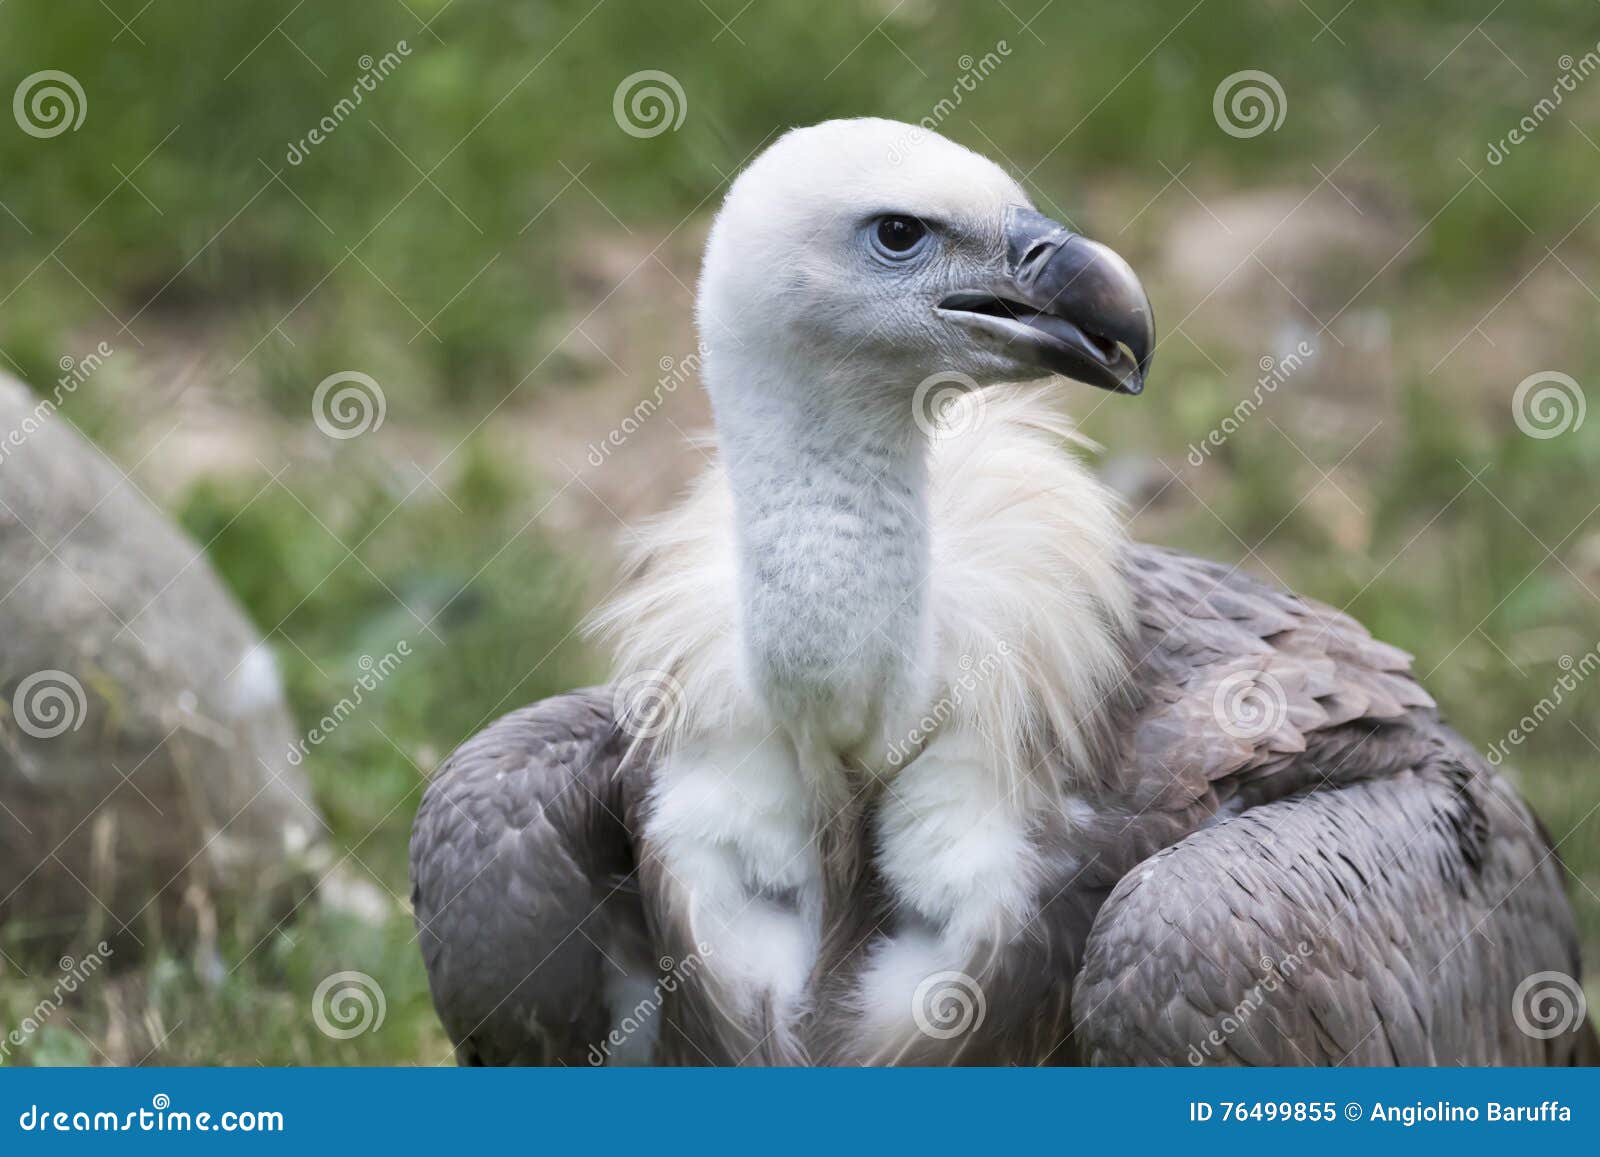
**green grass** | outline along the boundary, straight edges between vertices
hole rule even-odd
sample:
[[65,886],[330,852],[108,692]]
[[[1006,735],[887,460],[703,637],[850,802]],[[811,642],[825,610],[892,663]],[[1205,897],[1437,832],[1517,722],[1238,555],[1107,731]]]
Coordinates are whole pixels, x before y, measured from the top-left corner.
[[[564,335],[615,287],[586,260],[597,237],[631,245],[640,258],[668,231],[702,228],[727,175],[782,126],[868,112],[918,121],[953,91],[964,55],[1009,54],[942,125],[949,134],[1026,172],[1042,206],[1115,243],[1148,277],[1167,332],[1152,391],[1139,401],[1082,399],[1090,432],[1119,455],[1166,461],[1180,477],[1138,518],[1139,533],[1266,572],[1351,612],[1411,652],[1452,719],[1481,747],[1504,735],[1561,674],[1556,661],[1600,643],[1600,541],[1592,515],[1600,420],[1549,442],[1522,437],[1510,420],[1510,390],[1526,372],[1560,367],[1588,385],[1600,379],[1590,286],[1600,282],[1593,207],[1600,80],[1591,80],[1501,166],[1483,154],[1551,88],[1563,52],[1580,56],[1600,39],[1600,18],[1553,0],[1506,7],[1484,24],[1443,0],[1350,8],[1327,34],[1300,2],[1149,9],[1123,3],[1052,4],[1025,30],[1003,5],[857,4],[708,0],[733,31],[701,7],[614,0],[505,5],[381,0],[342,5],[156,3],[124,34],[99,2],[0,6],[1,93],[42,68],[69,70],[89,96],[83,128],[43,141],[0,124],[0,363],[38,384],[55,380],[58,360],[109,340],[117,358],[67,404],[70,419],[130,464],[166,431],[173,384],[198,384],[280,453],[196,476],[170,503],[274,644],[299,725],[310,725],[401,639],[416,650],[364,709],[306,761],[337,859],[391,896],[392,918],[373,926],[310,904],[285,924],[243,916],[207,946],[171,945],[64,1009],[12,1061],[434,1062],[444,1055],[404,911],[406,833],[424,773],[487,717],[597,676],[604,664],[571,631],[598,582],[542,511],[562,475],[490,434],[610,372]],[[1308,191],[1345,159],[1333,179],[1404,251],[1330,270],[1315,312],[1381,320],[1381,351],[1319,343],[1337,358],[1282,390],[1201,469],[1183,454],[1251,388],[1257,358],[1280,344],[1264,315],[1217,309],[1160,272],[1174,223],[1244,190]],[[1600,956],[1600,823],[1593,815],[1597,692],[1586,687],[1517,752],[1524,789],[1562,844],[1591,961]],[[316,382],[354,367],[384,383],[388,435],[416,440],[414,456],[317,438],[305,419]],[[318,979],[353,967],[380,980],[389,1003],[384,1030],[348,1042],[324,1037],[306,1015]],[[645,68],[673,73],[689,101],[682,130],[641,141],[618,131],[611,100],[621,78]],[[1243,68],[1271,71],[1289,99],[1283,128],[1248,140],[1222,134],[1211,115],[1217,82]],[[298,166],[284,155],[357,81],[362,54],[382,55],[405,39],[412,53]],[[39,999],[39,982],[5,979],[0,1023],[14,1023]],[[1440,355],[1481,321],[1497,345],[1472,337],[1439,369]],[[1500,348],[1514,318],[1529,353]],[[1380,421],[1331,480],[1320,478]]]

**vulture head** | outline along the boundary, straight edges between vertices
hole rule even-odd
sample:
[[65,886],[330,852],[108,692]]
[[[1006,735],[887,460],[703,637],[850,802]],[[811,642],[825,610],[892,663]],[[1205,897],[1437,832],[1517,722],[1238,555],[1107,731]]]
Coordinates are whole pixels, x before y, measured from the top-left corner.
[[[993,162],[936,134],[885,119],[832,121],[789,132],[750,165],[733,184],[707,244],[698,305],[698,322],[709,357],[738,369],[707,375],[719,408],[731,400],[717,397],[717,382],[737,381],[746,392],[802,380],[806,389],[856,391],[867,381],[894,401],[931,375],[959,376],[978,386],[1055,374],[1130,395],[1141,392],[1156,340],[1151,308],[1139,279],[1117,254],[1036,211],[1021,186]],[[763,373],[761,368],[785,364],[804,373]]]

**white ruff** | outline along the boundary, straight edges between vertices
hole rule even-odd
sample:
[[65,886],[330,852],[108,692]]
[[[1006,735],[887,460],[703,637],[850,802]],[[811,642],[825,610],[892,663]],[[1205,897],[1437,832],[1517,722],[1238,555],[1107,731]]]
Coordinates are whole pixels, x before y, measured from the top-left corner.
[[[981,739],[993,773],[1018,802],[1054,800],[1091,766],[1099,724],[1127,669],[1123,645],[1132,628],[1132,608],[1117,562],[1125,540],[1115,501],[1066,447],[1084,442],[1042,388],[996,387],[961,403],[978,412],[951,414],[952,433],[933,439],[929,461],[928,519],[931,544],[928,607],[934,631],[933,679],[919,701],[898,704],[873,774],[894,775],[937,735],[954,732]],[[623,592],[594,616],[589,629],[615,641],[617,681],[642,673],[666,673],[673,681],[670,728],[662,756],[731,736],[783,732],[783,721],[771,717],[748,677],[740,645],[740,601],[734,507],[727,479],[719,463],[706,471],[680,506],[642,529]]]

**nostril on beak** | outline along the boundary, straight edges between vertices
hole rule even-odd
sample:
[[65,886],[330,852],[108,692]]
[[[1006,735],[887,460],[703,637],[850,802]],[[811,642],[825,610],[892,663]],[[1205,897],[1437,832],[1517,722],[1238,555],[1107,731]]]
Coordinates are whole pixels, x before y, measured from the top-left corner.
[[1060,246],[1062,239],[1052,237],[1038,240],[1024,255],[1018,264],[1017,279],[1021,284],[1032,284]]
[[1015,279],[1019,284],[1030,285],[1035,281],[1059,248],[1075,236],[1071,231],[1052,219],[1032,209],[1018,206],[1009,210],[1007,217],[1007,256]]

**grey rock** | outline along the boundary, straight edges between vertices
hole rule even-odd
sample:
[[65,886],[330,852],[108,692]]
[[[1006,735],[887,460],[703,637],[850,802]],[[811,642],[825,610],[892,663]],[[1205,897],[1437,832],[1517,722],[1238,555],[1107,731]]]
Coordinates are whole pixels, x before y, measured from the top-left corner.
[[221,922],[304,894],[307,867],[322,851],[323,826],[302,771],[287,760],[295,734],[272,655],[195,543],[144,498],[132,481],[43,398],[0,376],[0,937],[11,950],[52,954],[104,938],[131,948],[172,933],[210,938]]

